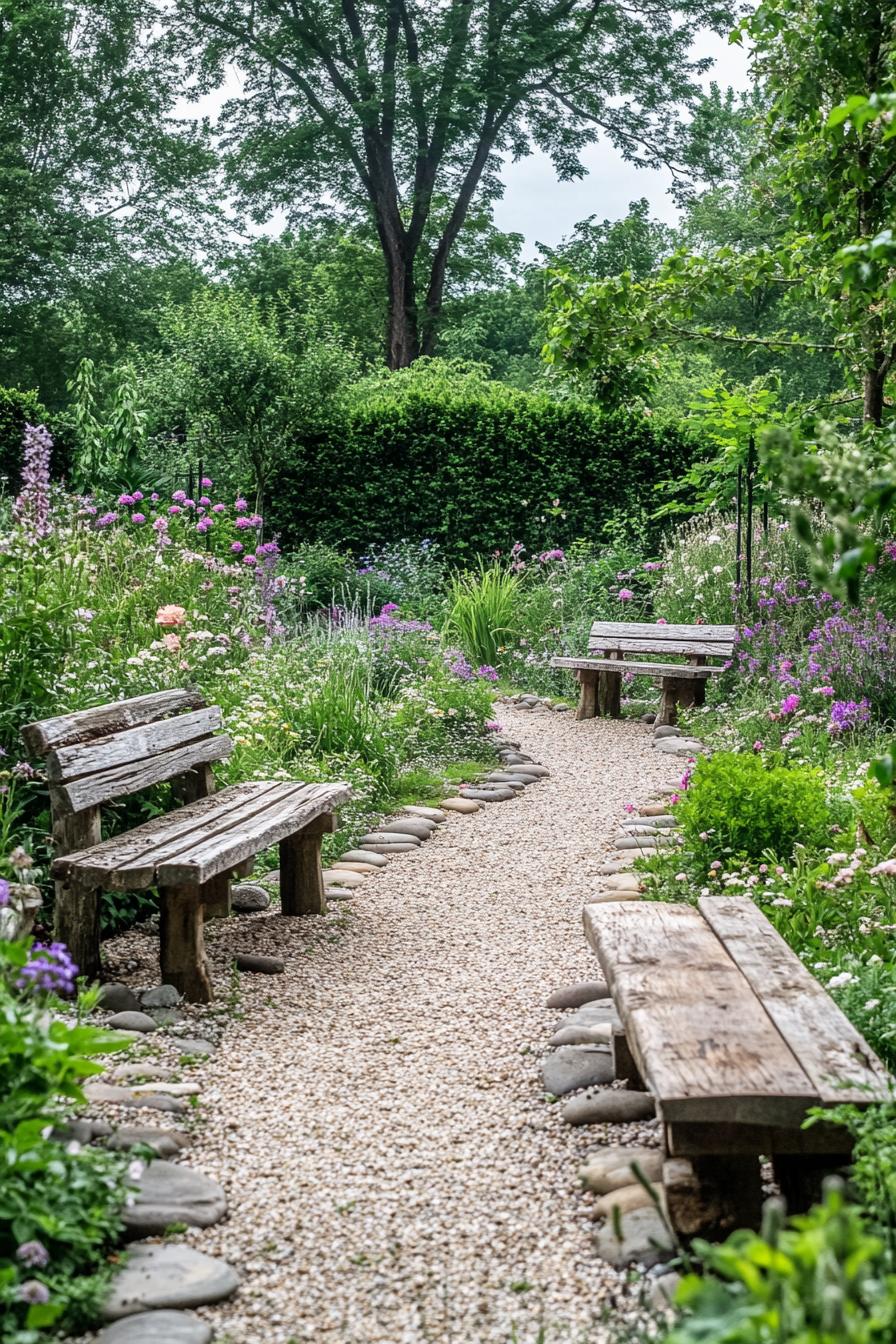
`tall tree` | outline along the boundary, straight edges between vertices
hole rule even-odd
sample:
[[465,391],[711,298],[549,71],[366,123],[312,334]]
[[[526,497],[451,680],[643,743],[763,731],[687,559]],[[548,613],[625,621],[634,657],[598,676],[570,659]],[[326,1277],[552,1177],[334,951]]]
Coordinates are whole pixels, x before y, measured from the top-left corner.
[[174,109],[186,83],[183,67],[164,49],[159,24],[162,5],[155,0],[4,0],[0,8],[0,347],[6,346],[4,365],[15,364],[16,334],[27,310],[70,296],[72,289],[123,259],[168,260],[178,253],[178,245],[195,239],[195,228],[204,211],[216,166],[204,126],[176,117]]
[[384,260],[388,301],[387,359],[396,368],[433,349],[451,257],[475,199],[483,207],[500,195],[500,162],[538,148],[549,154],[561,179],[583,175],[581,152],[604,133],[631,162],[681,167],[680,110],[697,96],[697,77],[709,63],[691,59],[691,39],[697,27],[721,28],[730,19],[726,0],[635,0],[611,7],[596,0],[260,0],[175,0],[177,35],[200,41],[205,86],[218,85],[234,65],[240,70],[243,92],[224,107],[223,124],[234,177],[255,214],[277,207],[299,216],[303,201],[319,200],[373,221]]

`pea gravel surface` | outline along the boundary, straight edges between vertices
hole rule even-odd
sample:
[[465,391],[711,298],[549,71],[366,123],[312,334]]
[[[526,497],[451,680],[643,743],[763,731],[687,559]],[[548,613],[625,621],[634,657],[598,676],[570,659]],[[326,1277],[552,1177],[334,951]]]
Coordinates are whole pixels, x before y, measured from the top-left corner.
[[531,713],[501,705],[505,732],[552,772],[511,802],[488,804],[475,816],[452,816],[430,841],[367,878],[349,903],[331,904],[328,916],[299,921],[266,912],[227,921],[213,939],[215,960],[233,949],[282,956],[285,975],[241,977],[240,1016],[228,1024],[219,1051],[201,1066],[203,1124],[183,1160],[224,1184],[230,1216],[216,1227],[187,1234],[190,1243],[235,1265],[243,1280],[232,1301],[200,1311],[220,1340],[243,1344],[318,1341],[322,1344],[512,1344],[612,1344],[621,1318],[635,1311],[636,1289],[592,1251],[591,1196],[582,1193],[577,1173],[585,1154],[609,1141],[652,1141],[651,1125],[568,1127],[540,1088],[540,1059],[558,1015],[544,1006],[550,991],[597,973],[581,929],[582,904],[602,888],[598,874],[628,802],[642,802],[678,779],[681,767],[650,748],[650,730],[640,723],[596,719],[582,723],[544,708]]

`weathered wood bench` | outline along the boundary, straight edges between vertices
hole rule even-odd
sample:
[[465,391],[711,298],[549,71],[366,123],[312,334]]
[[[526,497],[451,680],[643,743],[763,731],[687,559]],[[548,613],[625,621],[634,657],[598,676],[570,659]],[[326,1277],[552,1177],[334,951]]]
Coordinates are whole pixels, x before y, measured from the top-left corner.
[[[590,631],[588,657],[554,657],[550,666],[574,670],[580,684],[580,694],[576,717],[581,720],[595,717],[598,712],[615,717],[620,716],[622,673],[639,673],[661,678],[662,696],[656,724],[675,724],[679,705],[687,707],[704,703],[706,679],[725,670],[706,661],[711,658],[728,659],[734,650],[735,627],[731,625],[700,625],[605,622],[595,622]],[[684,656],[686,662],[652,661],[625,661],[628,654],[651,655],[668,660],[670,655]]]
[[[348,784],[250,781],[216,792],[211,763],[228,757],[233,742],[221,730],[222,712],[188,691],[171,689],[30,724],[21,732],[31,754],[45,758],[56,852],[52,873],[56,881],[56,935],[67,944],[82,974],[94,979],[100,976],[100,892],[158,888],[160,907],[160,958],[163,979],[196,1003],[213,997],[204,950],[204,914],[229,914],[230,877],[250,871],[255,856],[270,845],[279,844],[282,913],[289,915],[324,913],[326,905],[320,858],[321,835],[336,828],[335,808],[351,794]],[[105,840],[101,839],[101,805],[169,780],[182,805],[126,833]]]
[[859,1106],[890,1099],[892,1083],[886,1069],[838,1007],[747,896],[702,898],[696,907],[684,904],[618,902],[585,906],[585,933],[600,962],[622,1025],[612,1040],[617,1075],[653,1094],[663,1126],[667,1160],[664,1175],[669,1212],[681,1232],[692,1234],[709,1226],[757,1225],[761,1202],[759,1154],[773,1161],[777,1181],[791,1204],[804,1207],[817,1195],[821,1175],[848,1162],[852,1146],[847,1131],[823,1121],[801,1128],[809,1110],[849,1103]]

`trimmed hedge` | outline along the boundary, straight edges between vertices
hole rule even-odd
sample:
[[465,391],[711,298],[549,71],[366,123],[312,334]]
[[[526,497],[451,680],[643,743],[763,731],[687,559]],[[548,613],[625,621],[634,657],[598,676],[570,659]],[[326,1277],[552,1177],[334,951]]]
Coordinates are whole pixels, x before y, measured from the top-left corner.
[[696,449],[692,438],[668,427],[655,429],[647,416],[632,412],[604,413],[589,403],[564,401],[494,383],[473,372],[460,374],[420,363],[412,369],[367,380],[356,389],[342,426],[325,439],[302,444],[290,468],[280,475],[265,510],[286,549],[305,541],[320,541],[358,551],[401,538],[438,541],[458,561],[499,549],[505,553],[517,538],[533,548],[598,537],[610,519],[653,511],[653,483],[685,471]]

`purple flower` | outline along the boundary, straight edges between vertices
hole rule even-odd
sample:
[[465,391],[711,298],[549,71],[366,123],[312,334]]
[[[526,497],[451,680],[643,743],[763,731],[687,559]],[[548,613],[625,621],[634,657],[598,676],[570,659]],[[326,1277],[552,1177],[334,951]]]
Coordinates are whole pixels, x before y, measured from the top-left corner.
[[176,503],[182,503],[186,501],[187,496],[185,490],[178,490],[173,492],[171,498]]
[[381,609],[381,615],[388,615],[399,610],[399,605],[393,602],[388,602],[383,605]]
[[175,516],[180,515],[183,511],[181,507],[176,504],[172,504],[174,505],[169,506],[168,511],[169,515]]
[[869,701],[864,696],[860,702],[836,700],[831,703],[829,731],[834,734],[852,730],[868,722],[870,715]]
[[234,541],[230,547],[231,552],[235,554],[240,554],[244,548],[242,543],[238,541]]
[[487,721],[484,726],[486,731],[491,732],[498,732],[502,731],[502,724],[496,721]]
[[118,521],[119,515],[113,511],[109,511],[101,516],[96,520],[95,527],[98,529],[106,527]]
[[211,500],[208,496],[204,495],[200,497],[199,502],[200,506],[207,508],[211,506]]
[[635,595],[633,591],[627,588],[621,588],[617,595],[619,601],[624,602],[632,600]]
[[219,514],[226,511],[226,505],[222,503],[217,503],[212,506],[211,511],[214,513]]
[[117,503],[121,506],[132,506],[137,502],[135,497],[131,494],[123,493],[118,498]]
[[493,682],[497,682],[499,678],[499,674],[495,668],[489,665],[480,665],[477,670],[477,676],[485,680]]
[[800,695],[794,694],[789,694],[781,703],[779,712],[783,715],[788,715],[792,714],[799,708],[801,701]]
[[202,518],[195,524],[195,531],[200,534],[205,534],[212,528],[212,520],[206,517],[207,518]]
[[448,671],[460,679],[465,681],[472,680],[474,675],[473,668],[460,650],[448,650],[443,654]]
[[157,492],[153,492],[150,497],[152,503],[157,503],[160,497]]
[[243,562],[245,566],[253,567],[257,565],[257,560],[255,556],[251,554],[248,554],[243,557]]
[[144,497],[143,492],[139,490],[132,491],[134,502],[138,503],[142,501]]
[[16,1259],[27,1268],[36,1269],[42,1269],[46,1267],[50,1260],[49,1252],[40,1241],[32,1240],[19,1245],[16,1252]]
[[166,517],[160,516],[154,520],[152,526],[154,530],[159,533],[167,532],[169,526]]
[[660,570],[664,567],[663,562],[645,562],[642,567],[645,572],[655,572]]
[[200,485],[203,487],[209,489],[213,487],[213,480],[206,476],[201,477]]
[[236,512],[243,512],[247,511],[248,507],[246,500],[242,498],[238,498],[233,505]]
[[65,943],[55,942],[48,945],[36,943],[30,950],[28,962],[21,970],[15,986],[21,991],[43,992],[69,996],[74,993],[78,967],[72,960]]
[[39,1305],[46,1304],[50,1299],[50,1293],[48,1287],[40,1281],[32,1279],[24,1282],[19,1287],[18,1294],[21,1301],[31,1305]]
[[26,424],[23,437],[22,489],[14,504],[14,514],[17,520],[30,535],[30,540],[39,540],[50,534],[50,459],[53,441],[45,426]]
[[131,522],[138,525],[146,522],[146,518],[144,514],[137,512],[131,515]]
[[559,548],[554,548],[543,552],[538,557],[539,563],[544,564],[553,561],[561,562],[565,560],[565,552]]
[[0,878],[0,908],[4,908],[10,905],[10,885],[7,879]]

